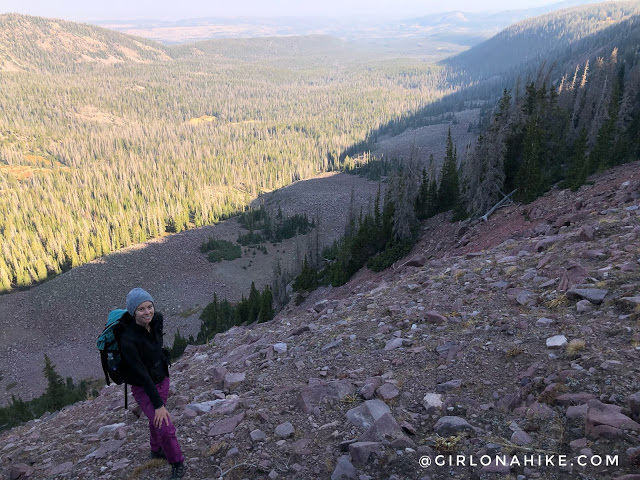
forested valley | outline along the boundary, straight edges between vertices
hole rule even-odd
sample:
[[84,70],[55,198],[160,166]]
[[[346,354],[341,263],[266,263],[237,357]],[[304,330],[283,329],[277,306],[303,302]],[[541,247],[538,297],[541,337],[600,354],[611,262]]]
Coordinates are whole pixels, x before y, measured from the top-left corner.
[[[274,40],[214,41],[173,50],[174,59],[145,63],[123,62],[110,65],[68,62],[68,71],[50,70],[33,60],[25,71],[4,71],[0,76],[3,97],[0,124],[0,227],[3,237],[0,261],[0,291],[5,291],[30,285],[119,249],[164,234],[212,223],[243,209],[257,195],[326,170],[339,169],[341,153],[382,123],[415,110],[458,87],[448,86],[446,69],[412,59],[381,60],[352,52],[339,41],[321,37],[277,40],[281,48],[271,48]],[[34,59],[25,53],[21,59]]]

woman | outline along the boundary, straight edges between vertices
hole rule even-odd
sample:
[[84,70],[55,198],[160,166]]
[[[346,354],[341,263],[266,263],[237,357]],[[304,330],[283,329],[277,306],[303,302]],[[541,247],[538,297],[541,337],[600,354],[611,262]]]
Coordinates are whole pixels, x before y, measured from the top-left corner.
[[151,458],[166,458],[172,466],[172,473],[168,480],[181,479],[185,473],[184,459],[176,435],[176,430],[171,421],[166,405],[169,389],[168,361],[163,351],[163,318],[161,313],[155,312],[153,299],[149,293],[140,288],[133,288],[126,297],[127,314],[123,318],[125,327],[120,338],[120,349],[127,366],[125,380],[131,387],[132,394],[149,421]]

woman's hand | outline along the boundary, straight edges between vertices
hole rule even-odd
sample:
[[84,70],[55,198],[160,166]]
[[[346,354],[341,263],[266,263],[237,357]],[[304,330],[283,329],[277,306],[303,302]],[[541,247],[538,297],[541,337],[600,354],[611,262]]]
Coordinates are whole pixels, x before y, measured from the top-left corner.
[[170,416],[168,411],[165,406],[155,409],[154,424],[155,428],[161,428],[163,423],[165,420],[168,427],[169,425]]

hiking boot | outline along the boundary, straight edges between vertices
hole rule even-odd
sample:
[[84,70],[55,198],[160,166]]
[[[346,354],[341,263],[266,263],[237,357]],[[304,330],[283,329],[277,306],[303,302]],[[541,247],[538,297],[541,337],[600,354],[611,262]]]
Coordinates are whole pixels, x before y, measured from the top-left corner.
[[172,464],[172,471],[171,475],[168,480],[177,480],[183,478],[185,474],[185,469],[184,462],[177,462],[179,463]]
[[162,449],[156,451],[152,450],[149,456],[150,459],[166,459],[166,456]]

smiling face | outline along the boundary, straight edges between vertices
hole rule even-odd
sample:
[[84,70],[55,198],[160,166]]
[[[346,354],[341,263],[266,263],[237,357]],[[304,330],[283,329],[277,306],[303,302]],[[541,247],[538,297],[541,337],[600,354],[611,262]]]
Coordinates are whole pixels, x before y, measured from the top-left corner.
[[135,311],[135,322],[139,325],[149,329],[149,325],[153,317],[154,313],[154,307],[153,303],[149,301],[145,301],[138,306]]

